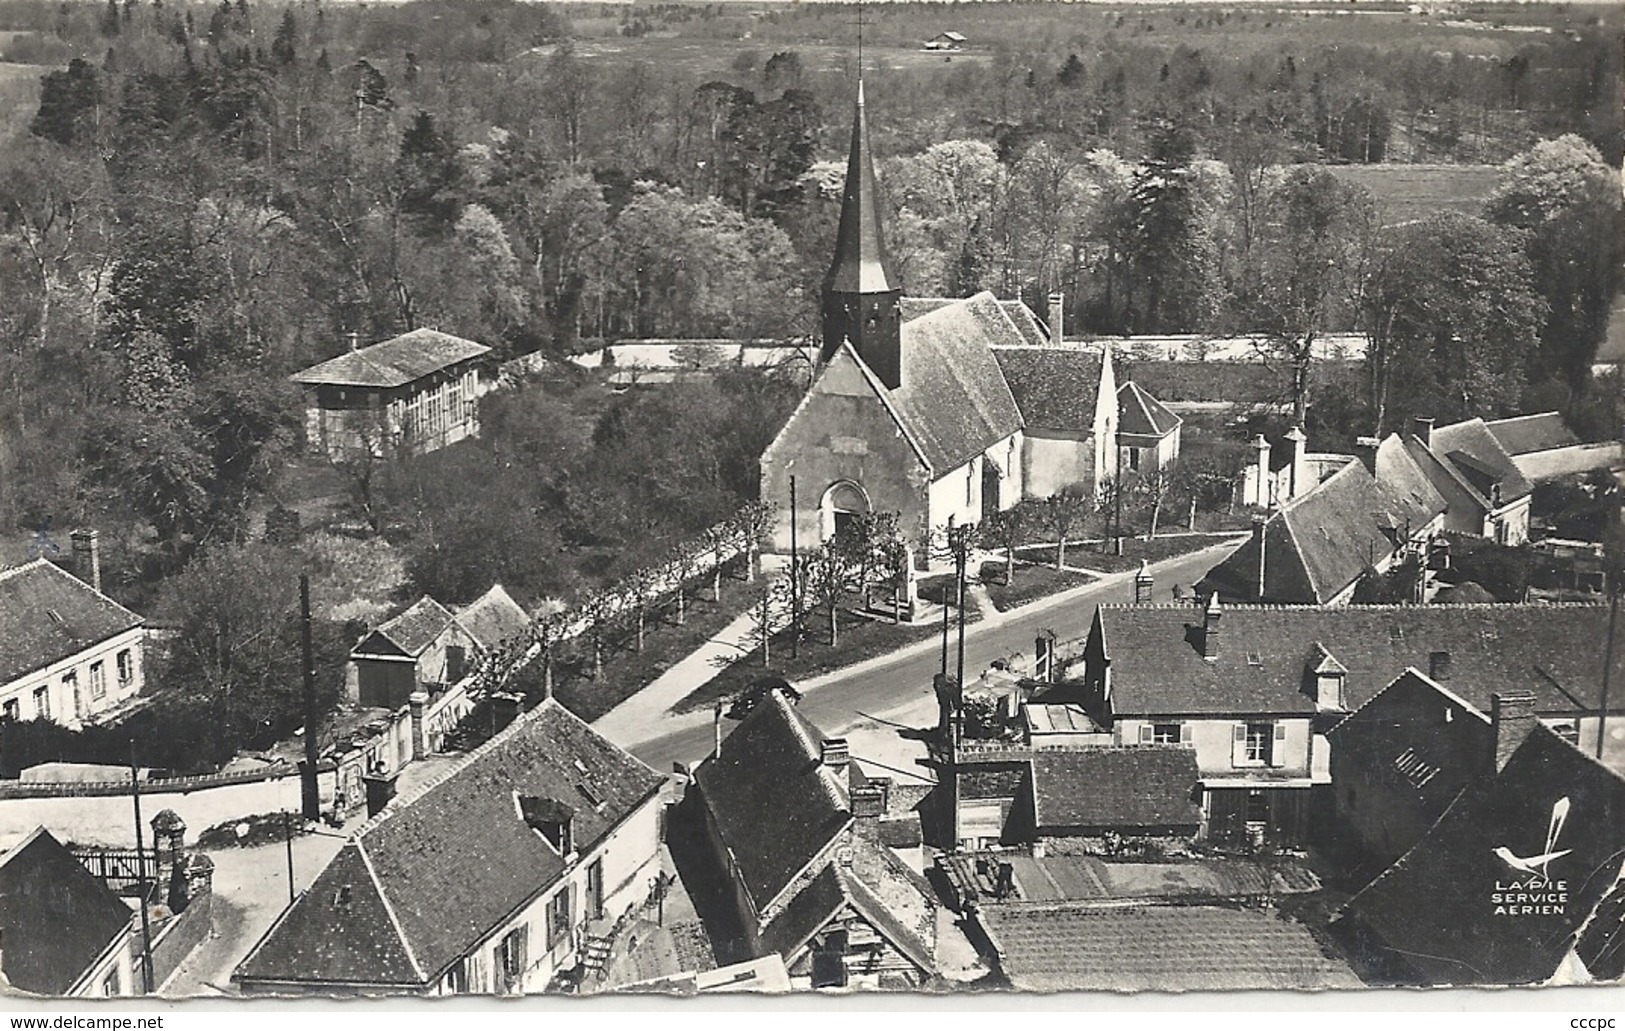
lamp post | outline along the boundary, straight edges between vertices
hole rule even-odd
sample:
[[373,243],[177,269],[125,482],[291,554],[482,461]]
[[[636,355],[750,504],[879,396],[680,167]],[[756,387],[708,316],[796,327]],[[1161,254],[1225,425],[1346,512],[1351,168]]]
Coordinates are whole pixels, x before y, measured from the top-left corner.
[[150,903],[146,875],[144,836],[140,802],[140,788],[133,736],[129,743],[133,814],[136,842],[136,863],[142,938],[142,975],[144,994],[151,994],[154,989],[151,951],[152,945],[149,911]]

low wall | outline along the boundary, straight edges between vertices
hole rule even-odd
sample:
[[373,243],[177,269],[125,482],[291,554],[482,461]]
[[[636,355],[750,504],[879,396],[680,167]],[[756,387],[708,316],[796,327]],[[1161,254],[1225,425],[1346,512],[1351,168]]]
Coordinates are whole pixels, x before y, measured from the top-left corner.
[[[131,847],[136,844],[129,784],[6,784],[0,787],[0,849],[9,848],[39,826],[45,826],[61,841],[114,847]],[[190,838],[217,824],[249,815],[287,810],[299,812],[302,804],[300,778],[296,769],[270,776],[260,774],[189,778],[173,782],[149,782],[142,787],[140,804],[144,822],[163,809],[173,809],[187,825]],[[326,768],[318,773],[318,784],[325,805],[331,799],[335,781],[334,771]],[[142,829],[151,846],[149,826]]]
[[1567,446],[1514,457],[1514,464],[1529,480],[1540,481],[1596,470],[1608,470],[1625,463],[1625,446],[1618,442],[1606,442]]

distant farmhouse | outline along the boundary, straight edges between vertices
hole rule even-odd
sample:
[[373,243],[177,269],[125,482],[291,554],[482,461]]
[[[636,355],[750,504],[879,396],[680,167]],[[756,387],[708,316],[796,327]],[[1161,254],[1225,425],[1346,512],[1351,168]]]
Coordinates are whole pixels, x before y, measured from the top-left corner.
[[0,718],[15,720],[46,720],[74,728],[106,720],[136,704],[144,683],[145,620],[101,592],[95,530],[74,534],[76,556],[85,556],[79,564],[89,583],[43,557],[10,569],[0,569],[0,690]]
[[966,37],[957,31],[943,31],[925,42],[922,48],[929,51],[957,51],[963,48],[967,41]]
[[363,348],[353,345],[350,351],[299,372],[290,378],[305,388],[305,444],[308,451],[338,460],[431,452],[479,433],[477,400],[482,391],[480,359],[491,351],[487,346],[429,329],[419,329]]
[[[872,512],[894,512],[918,566],[930,557],[933,537],[951,523],[974,523],[1031,497],[1044,497],[1071,486],[1093,494],[1119,474],[1120,464],[1159,466],[1178,456],[1180,422],[1141,387],[1119,393],[1110,346],[1064,346],[1060,297],[1052,297],[1047,329],[1024,304],[983,293],[962,300],[905,297],[886,249],[860,82],[835,256],[823,282],[821,363],[808,393],[761,457],[761,496],[780,506],[771,542],[776,550],[789,550],[792,519],[800,540],[812,544],[832,538],[848,521]],[[792,478],[798,489],[795,510],[788,505]]]

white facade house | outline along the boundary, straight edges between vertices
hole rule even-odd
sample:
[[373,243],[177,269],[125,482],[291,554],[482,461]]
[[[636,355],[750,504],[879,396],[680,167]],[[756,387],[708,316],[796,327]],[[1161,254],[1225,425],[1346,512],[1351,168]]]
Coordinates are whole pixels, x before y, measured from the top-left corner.
[[47,720],[75,728],[98,721],[127,707],[142,693],[145,626],[142,618],[47,559],[41,559],[0,572],[0,719]]

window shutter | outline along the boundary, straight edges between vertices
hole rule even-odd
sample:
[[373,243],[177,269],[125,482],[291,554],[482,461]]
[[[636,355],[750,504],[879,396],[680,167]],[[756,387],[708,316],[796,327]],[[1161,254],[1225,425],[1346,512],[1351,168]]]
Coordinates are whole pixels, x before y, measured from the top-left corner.
[[1152,724],[1141,724],[1138,730],[1138,739],[1140,744],[1151,744],[1154,740],[1154,728]]
[[1242,767],[1246,765],[1247,754],[1247,729],[1245,723],[1237,723],[1233,729],[1232,765],[1236,767]]
[[1180,725],[1180,739],[1181,743],[1189,744],[1193,742],[1193,725],[1190,723],[1184,723]]
[[1273,741],[1270,756],[1270,766],[1279,767],[1286,765],[1286,726],[1284,722],[1277,722],[1274,726]]

